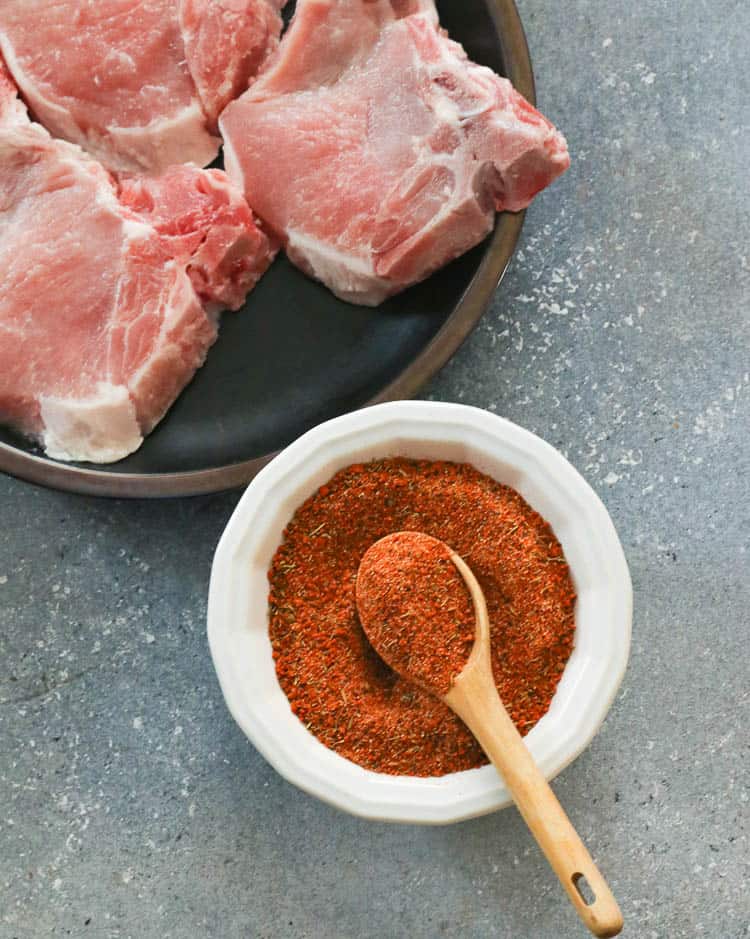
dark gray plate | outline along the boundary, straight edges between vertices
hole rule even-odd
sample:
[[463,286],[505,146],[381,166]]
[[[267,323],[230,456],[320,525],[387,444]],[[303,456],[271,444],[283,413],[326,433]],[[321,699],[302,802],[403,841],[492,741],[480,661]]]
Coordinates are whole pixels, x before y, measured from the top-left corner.
[[[492,235],[476,248],[420,284],[372,310],[348,305],[292,267],[285,257],[279,257],[239,312],[224,314],[219,337],[202,368],[155,431],[131,457],[101,469],[91,464],[66,464],[47,459],[26,440],[0,427],[0,469],[25,479],[60,489],[111,496],[176,496],[223,490],[246,483],[279,449],[316,424],[337,415],[375,402],[409,397],[448,360],[481,317],[513,253],[524,216],[502,214]],[[473,59],[507,76],[530,101],[535,101],[532,69],[520,20],[512,0],[437,0],[442,23]]]

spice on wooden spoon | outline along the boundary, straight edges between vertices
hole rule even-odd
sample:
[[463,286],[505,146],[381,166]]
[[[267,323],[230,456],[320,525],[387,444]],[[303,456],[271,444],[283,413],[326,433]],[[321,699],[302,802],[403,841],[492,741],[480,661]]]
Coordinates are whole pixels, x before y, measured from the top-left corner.
[[[362,559],[357,576],[356,597],[361,624],[375,650],[399,674],[440,697],[465,722],[503,778],[524,819],[561,882],[585,926],[597,937],[618,936],[623,924],[622,915],[610,889],[526,747],[497,693],[490,664],[489,620],[482,590],[467,564],[444,543],[420,532],[395,532],[372,545]],[[580,881],[586,880],[595,898],[588,904],[580,888]]]

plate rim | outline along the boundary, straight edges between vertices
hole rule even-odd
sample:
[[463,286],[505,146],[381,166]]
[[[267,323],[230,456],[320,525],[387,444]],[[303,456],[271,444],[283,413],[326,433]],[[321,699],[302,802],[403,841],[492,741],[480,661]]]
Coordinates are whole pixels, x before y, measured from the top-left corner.
[[[122,473],[67,464],[27,452],[10,444],[0,442],[0,470],[19,479],[53,489],[80,494],[119,498],[156,498],[190,496],[222,492],[244,486],[280,451],[276,450],[248,460],[205,469],[166,473]],[[503,213],[499,216],[487,250],[477,270],[455,308],[438,332],[397,377],[360,407],[367,407],[384,402],[409,398],[444,366],[478,323],[504,276],[515,250],[525,217],[525,212]],[[536,105],[535,83],[528,45],[520,16],[514,0],[485,0],[497,33],[508,77],[518,91]]]

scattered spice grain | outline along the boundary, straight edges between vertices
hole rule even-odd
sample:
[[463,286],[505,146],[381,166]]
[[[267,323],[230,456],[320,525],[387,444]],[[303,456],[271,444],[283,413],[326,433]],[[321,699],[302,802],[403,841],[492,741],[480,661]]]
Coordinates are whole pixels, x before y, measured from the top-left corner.
[[487,760],[469,732],[443,702],[400,677],[385,664],[368,642],[357,617],[355,589],[358,566],[366,550],[383,536],[401,530],[420,531],[446,542],[470,565],[485,594],[491,625],[491,653],[494,677],[501,699],[523,735],[546,713],[573,646],[575,593],[562,549],[547,523],[515,492],[466,464],[390,458],[343,468],[296,510],[270,566],[269,627],[278,678],[293,710],[306,727],[328,747],[366,768],[390,774],[435,776],[483,765]]

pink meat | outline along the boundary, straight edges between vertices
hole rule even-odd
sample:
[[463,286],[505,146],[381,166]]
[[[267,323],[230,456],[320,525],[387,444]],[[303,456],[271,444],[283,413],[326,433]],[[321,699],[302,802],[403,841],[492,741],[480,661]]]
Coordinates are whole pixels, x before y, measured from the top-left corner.
[[189,69],[206,113],[214,127],[223,108],[235,97],[246,89],[269,55],[277,48],[282,22],[276,6],[265,0],[180,0],[180,20]]
[[[217,155],[220,142],[214,134],[217,107],[243,86],[277,40],[281,24],[267,0],[217,0],[206,8],[189,0],[4,0],[0,4],[0,47],[15,80],[37,119],[55,135],[79,144],[107,165],[117,170],[157,172],[173,164],[191,162],[203,167]],[[212,37],[222,20],[220,11],[225,3],[233,18],[222,21],[233,29],[232,37],[211,46]]]
[[49,456],[65,460],[116,461],[136,449],[161,418],[203,361],[216,336],[215,311],[223,305],[238,306],[272,258],[269,242],[255,224],[247,203],[222,172],[177,166],[160,179],[126,181],[122,202],[107,171],[73,144],[53,139],[40,125],[31,123],[0,57],[0,420],[39,440]]
[[493,228],[495,211],[520,209],[570,165],[565,140],[505,79],[469,61],[462,47],[447,37],[429,0],[299,0],[295,17],[270,65],[242,96],[227,107],[220,120],[227,169],[265,223],[283,239],[290,259],[345,300],[371,305],[427,276],[480,241]]
[[15,124],[29,124],[28,114],[25,107],[18,96],[18,90],[8,71],[4,61],[0,55],[0,127]]
[[0,129],[0,419],[37,438],[51,457],[104,462],[120,459],[137,448],[202,362],[217,332],[213,321],[206,314],[183,267],[169,256],[156,231],[121,208],[107,174],[73,145],[51,139],[42,128],[31,125]]
[[120,201],[149,222],[161,234],[170,254],[185,265],[194,288],[204,302],[223,308],[238,309],[273,259],[276,248],[259,228],[243,195],[221,170],[203,170],[187,166],[176,166],[159,177],[125,177],[120,179]]

